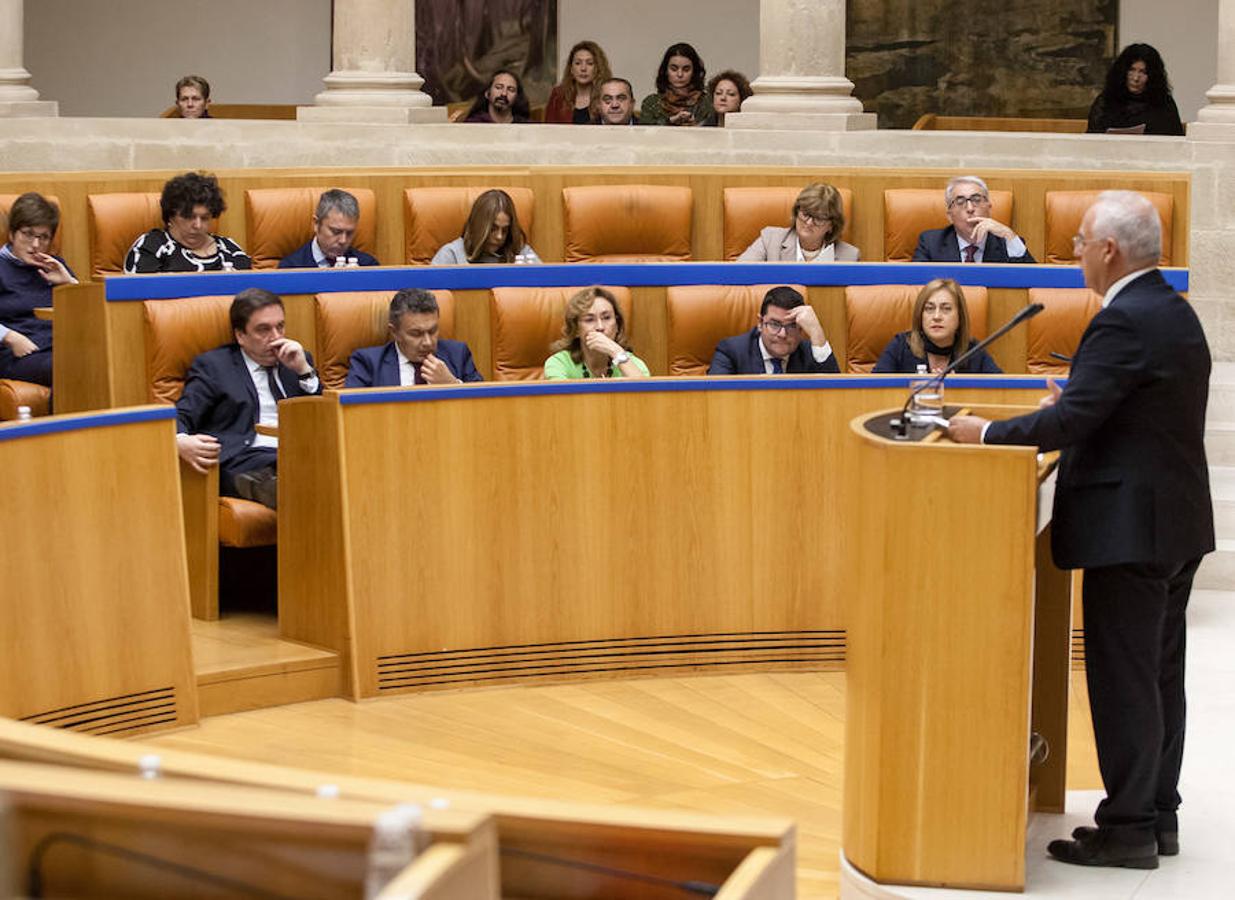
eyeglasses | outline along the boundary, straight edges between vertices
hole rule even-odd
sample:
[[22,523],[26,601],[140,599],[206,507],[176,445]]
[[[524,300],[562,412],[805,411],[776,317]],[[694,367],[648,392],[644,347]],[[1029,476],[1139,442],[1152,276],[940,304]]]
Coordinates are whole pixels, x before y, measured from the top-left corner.
[[809,214],[803,211],[799,210],[797,217],[802,224],[810,226],[819,226],[825,224],[826,218]]
[[16,229],[16,234],[31,244],[50,244],[53,236],[50,232],[37,232],[27,227]]
[[798,332],[800,326],[795,322],[782,322],[766,318],[761,321],[764,329],[773,334],[793,334]]
[[1082,252],[1086,244],[1102,240],[1099,238],[1085,238],[1082,234],[1078,233],[1072,237],[1072,244],[1074,256],[1079,256]]
[[950,204],[953,207],[960,207],[969,205],[980,206],[990,200],[985,194],[978,193],[968,196],[958,196],[953,198]]

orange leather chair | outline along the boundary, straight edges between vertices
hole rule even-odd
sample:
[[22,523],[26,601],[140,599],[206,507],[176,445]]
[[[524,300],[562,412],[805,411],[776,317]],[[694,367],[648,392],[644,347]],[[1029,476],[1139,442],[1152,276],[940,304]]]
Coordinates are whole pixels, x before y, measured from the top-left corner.
[[[315,312],[318,353],[315,360],[325,389],[341,389],[345,383],[351,354],[358,349],[387,343],[389,339],[387,326],[390,301],[395,292],[390,291],[320,293],[315,296]],[[449,339],[454,335],[455,311],[453,294],[446,290],[432,291],[439,305],[439,337]]]
[[[944,202],[944,189],[889,189],[884,191],[884,259],[890,262],[911,262],[921,233],[926,230],[946,227],[949,223]],[[992,218],[1013,227],[1013,193],[1005,190],[991,190]]]
[[693,194],[689,187],[633,184],[616,184],[563,188],[565,262],[599,262],[616,263],[685,261],[691,259],[691,225]]
[[[181,462],[181,469],[186,539],[193,613],[196,618],[218,619],[218,545],[242,548],[266,546],[276,543],[277,513],[260,504],[237,498],[218,496],[218,467],[203,476]],[[152,403],[174,404],[182,392],[188,368],[196,355],[229,342],[232,338],[228,314],[233,297],[229,295],[143,302],[143,311],[149,398]]]
[[[911,328],[913,304],[922,287],[910,285],[847,286],[845,293],[847,321],[846,372],[869,373],[884,349],[896,334]],[[971,338],[983,339],[988,333],[989,307],[987,288],[979,286],[962,286],[968,312]]]
[[[801,192],[801,187],[768,186],[764,187],[732,187],[723,189],[723,260],[734,261],[757,239],[763,228],[770,226],[784,227],[789,224],[794,203]],[[850,242],[853,200],[852,190],[838,187],[842,202],[845,224],[840,239]]]
[[[105,275],[123,273],[125,257],[135,241],[150,229],[163,227],[159,193],[108,193],[87,195],[89,237],[91,252],[91,277],[97,279]],[[212,231],[217,227],[217,222],[212,224]]]
[[[706,375],[716,348],[720,341],[728,337],[749,331],[756,323],[762,301],[767,292],[778,284],[745,286],[713,285],[670,286],[666,291],[669,375]],[[801,285],[789,285],[806,297],[807,289]]]
[[1050,356],[1053,351],[1072,358],[1088,324],[1101,308],[1101,296],[1085,288],[1063,289],[1031,288],[1028,292],[1028,303],[1042,303],[1046,308],[1027,322],[1027,371],[1031,374],[1066,375],[1070,369],[1069,363]]
[[[25,406],[30,408],[32,416],[46,416],[50,410],[50,389],[44,386],[14,379],[0,379],[0,421],[14,420],[18,417],[18,407]],[[9,209],[20,194],[0,194],[0,247],[9,241],[8,220]],[[53,237],[51,248],[52,253],[59,255],[61,251],[60,244],[61,228]],[[44,195],[46,199],[60,209],[58,197],[51,195]]]
[[[1072,239],[1079,231],[1084,214],[1097,199],[1101,192],[1096,190],[1084,191],[1047,191],[1045,197],[1046,263],[1057,264],[1075,264]],[[1164,266],[1171,266],[1173,215],[1173,195],[1158,192],[1140,191],[1139,193],[1151,201],[1158,211],[1162,228],[1162,255],[1159,262]]]
[[[550,355],[550,345],[561,337],[564,311],[567,300],[582,288],[576,287],[554,288],[492,288],[490,313],[494,381],[536,380],[543,377],[543,364]],[[633,308],[629,289],[625,287],[607,287],[615,296],[625,321],[627,336],[631,334]]]
[[496,188],[505,191],[513,201],[519,223],[526,235],[530,235],[534,220],[534,192],[529,188],[492,185],[473,187],[431,187],[406,189],[404,193],[405,263],[427,265],[442,246],[460,237],[475,200],[483,192]]
[[[245,191],[247,250],[256,269],[276,268],[281,259],[301,246],[313,237],[312,219],[320,197],[328,187],[297,187],[291,188],[251,189]],[[375,194],[371,189],[345,187],[356,199],[360,208],[360,217],[352,244],[359,249],[376,256],[376,227],[377,215]]]

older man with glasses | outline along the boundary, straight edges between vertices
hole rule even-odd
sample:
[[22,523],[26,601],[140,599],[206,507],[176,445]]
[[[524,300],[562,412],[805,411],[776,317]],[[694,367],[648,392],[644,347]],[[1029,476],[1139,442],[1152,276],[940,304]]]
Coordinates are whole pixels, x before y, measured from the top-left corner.
[[1010,227],[991,217],[991,201],[986,183],[978,177],[965,175],[952,178],[945,189],[945,206],[951,224],[945,228],[928,230],[921,233],[913,258],[915,262],[1035,263],[1024,242]]

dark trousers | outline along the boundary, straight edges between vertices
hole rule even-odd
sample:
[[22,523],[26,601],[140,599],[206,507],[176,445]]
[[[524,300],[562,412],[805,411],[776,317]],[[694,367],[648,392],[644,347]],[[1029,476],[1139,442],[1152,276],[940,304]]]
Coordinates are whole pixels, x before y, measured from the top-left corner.
[[1177,789],[1182,760],[1185,728],[1185,613],[1199,558],[1182,564],[1131,564],[1085,570],[1083,602],[1087,679],[1099,766],[1107,795],[1095,813],[1095,823],[1129,845],[1153,842],[1155,830],[1177,831],[1176,810],[1181,801]]
[[236,475],[268,467],[277,468],[277,448],[268,448],[248,447],[220,467],[219,489],[222,496],[238,497],[234,479]]
[[50,387],[52,383],[52,351],[50,347],[41,349],[22,357],[16,357],[5,347],[0,349],[0,378],[20,380]]

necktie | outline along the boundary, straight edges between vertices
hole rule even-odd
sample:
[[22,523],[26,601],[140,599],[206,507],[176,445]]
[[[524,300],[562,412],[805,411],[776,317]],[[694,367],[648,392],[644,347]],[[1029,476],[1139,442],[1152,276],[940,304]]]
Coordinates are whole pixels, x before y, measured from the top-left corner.
[[424,384],[427,383],[421,373],[421,364],[417,363],[411,363],[414,375],[414,384]]
[[771,362],[772,368],[772,374],[783,374],[784,370],[782,362],[779,358],[772,358]]
[[963,262],[968,263],[975,263],[975,256],[977,249],[976,245],[970,244],[964,248],[964,258]]
[[276,403],[284,397],[282,389],[277,377],[275,367],[271,366],[263,367],[266,373],[268,386],[273,398]]

